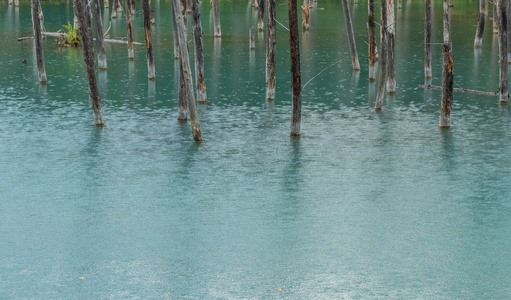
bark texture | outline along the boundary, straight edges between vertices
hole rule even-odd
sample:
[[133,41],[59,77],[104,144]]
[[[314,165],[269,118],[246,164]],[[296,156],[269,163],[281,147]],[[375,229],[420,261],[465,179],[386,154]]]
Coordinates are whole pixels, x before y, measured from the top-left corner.
[[300,61],[299,41],[297,9],[297,0],[288,0],[289,29],[290,33],[290,48],[291,70],[292,94],[292,105],[291,128],[291,136],[300,136],[301,114],[302,99],[301,92],[302,87],[301,84]]
[[98,66],[99,70],[107,70],[107,63],[106,52],[104,47],[103,34],[102,23],[99,0],[92,0],[91,5],[92,3],[92,8],[94,23],[96,34],[96,46],[97,52]]
[[302,13],[302,29],[305,30],[309,30],[309,6],[310,5],[306,4],[302,6],[301,5]]
[[198,103],[207,103],[207,98],[205,76],[204,60],[203,45],[202,30],[200,10],[200,0],[192,0],[192,22],[194,39],[195,49],[195,74],[197,95],[197,99]]
[[36,51],[36,55],[38,70],[38,77],[41,84],[47,84],[47,78],[45,68],[44,58],[42,46],[41,22],[39,16],[39,12],[38,14],[40,4],[39,0],[32,0],[32,18],[34,38]]
[[143,13],[146,44],[147,54],[148,78],[151,80],[155,80],[155,66],[153,49],[152,45],[151,32],[151,11],[149,3],[149,0],[142,0],[142,5]]
[[396,92],[395,58],[395,27],[394,4],[394,0],[387,0],[387,42],[388,40],[387,47],[387,94],[395,94]]
[[345,21],[347,32],[349,42],[350,52],[353,70],[357,70],[356,71],[360,70],[360,66],[354,37],[353,29],[349,7],[348,0],[342,0],[342,3]]
[[276,76],[276,11],[276,5],[275,0],[268,0],[267,5],[267,38],[266,61],[266,89],[267,87],[266,97],[267,101],[273,101],[275,96]]
[[432,34],[431,29],[431,0],[425,0],[425,12],[424,35],[424,70],[426,79],[432,79],[432,71],[431,66],[432,62],[431,51],[431,38]]
[[442,95],[439,128],[449,128],[450,126],[452,105],[453,103],[453,73],[454,67],[452,51],[452,46],[449,40],[450,30],[448,12],[448,5],[447,0],[443,0],[443,30],[444,34],[443,53],[443,60],[442,83]]
[[250,30],[249,31],[249,49],[255,49],[255,30],[253,26],[252,26]]
[[114,0],[113,3],[111,15],[111,18],[116,18],[117,16],[117,9],[119,5],[119,0]]
[[172,19],[173,36],[174,52],[174,56],[176,60],[179,59],[179,45],[178,38],[177,25],[175,12],[174,5],[176,5],[174,1],[171,1]]
[[125,10],[127,25],[128,46],[128,56],[129,60],[134,60],[133,38],[132,25],[132,17],[131,0],[126,0],[125,5]]
[[479,14],[478,21],[475,38],[474,43],[474,47],[477,48],[482,47],[482,43],[484,31],[486,14],[486,0],[479,0]]
[[507,10],[508,0],[497,0],[498,26],[499,52],[499,57],[500,69],[499,73],[500,77],[499,90],[499,101],[503,104],[507,104],[508,84],[508,61],[507,57],[508,51],[507,30]]
[[383,101],[385,93],[386,69],[386,65],[387,57],[386,53],[387,45],[387,2],[384,0],[380,1],[381,7],[381,41],[380,50],[382,54],[380,57],[380,69],[377,95],[375,103],[375,110],[382,110]]
[[263,31],[264,27],[264,18],[265,4],[265,0],[260,0],[259,3],[258,19],[258,23],[257,28],[258,26],[258,31]]
[[220,37],[222,36],[221,31],[220,18],[219,9],[218,0],[211,0],[212,2],[213,15],[214,25],[214,36],[216,37]]
[[375,23],[375,15],[374,0],[368,0],[368,26],[369,48],[368,50],[369,54],[369,81],[375,81],[376,79],[375,69],[376,55],[376,46]]

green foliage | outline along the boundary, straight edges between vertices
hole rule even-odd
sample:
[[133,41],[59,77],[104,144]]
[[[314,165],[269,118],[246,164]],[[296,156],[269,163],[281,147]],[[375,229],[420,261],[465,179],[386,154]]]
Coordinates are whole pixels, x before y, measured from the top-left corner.
[[73,44],[78,45],[82,43],[78,34],[78,27],[74,27],[68,21],[68,25],[63,25],[64,29],[65,27],[67,31],[66,34],[66,38],[65,42],[68,44]]

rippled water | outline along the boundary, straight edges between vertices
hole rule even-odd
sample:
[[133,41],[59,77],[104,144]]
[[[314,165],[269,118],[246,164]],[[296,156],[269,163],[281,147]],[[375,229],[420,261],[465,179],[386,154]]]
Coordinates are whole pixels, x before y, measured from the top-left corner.
[[[397,15],[397,95],[387,98],[382,112],[374,112],[375,85],[367,82],[367,51],[365,43],[366,1],[352,7],[362,72],[351,71],[341,7],[337,1],[321,1],[311,13],[311,31],[301,35],[302,75],[304,83],[334,62],[342,60],[309,83],[303,90],[302,137],[289,138],[291,105],[287,31],[278,27],[277,97],[273,104],[264,100],[264,34],[257,34],[256,51],[248,51],[248,30],[256,21],[256,13],[243,1],[221,3],[223,39],[213,39],[209,2],[203,2],[203,22],[209,104],[198,106],[204,143],[194,143],[188,123],[177,123],[177,78],[173,55],[169,1],[152,3],[157,15],[154,31],[157,81],[148,83],[144,47],[136,48],[134,63],[128,63],[125,45],[107,44],[108,72],[98,73],[106,128],[94,128],[80,48],[59,49],[50,37],[43,43],[49,84],[39,86],[32,41],[16,42],[17,37],[31,35],[29,3],[22,2],[19,9],[0,3],[0,179],[0,299],[229,299],[252,298],[323,299],[411,298],[506,299],[511,298],[511,195],[509,184],[511,177],[511,118],[508,106],[499,106],[497,97],[455,93],[451,130],[438,130],[441,91],[418,88],[423,81],[423,3],[407,0]],[[496,91],[498,86],[497,43],[487,26],[482,52],[472,50],[478,1],[455,2],[452,27],[456,84],[467,88]],[[46,30],[55,31],[73,17],[69,2],[43,2]],[[433,84],[440,84],[441,55],[439,46],[433,46]],[[441,2],[435,1],[434,41],[441,41]],[[111,37],[125,36],[124,18],[112,21]],[[286,2],[278,1],[277,19],[287,24]],[[136,15],[135,40],[143,41],[142,18]],[[105,29],[111,20],[105,14]]]

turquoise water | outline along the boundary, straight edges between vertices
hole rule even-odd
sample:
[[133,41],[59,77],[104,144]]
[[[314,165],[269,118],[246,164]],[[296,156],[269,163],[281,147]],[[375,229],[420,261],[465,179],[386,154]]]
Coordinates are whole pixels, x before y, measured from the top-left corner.
[[[214,40],[209,2],[202,3],[208,98],[210,104],[198,106],[204,143],[194,143],[189,124],[177,122],[177,78],[172,46],[170,3],[153,1],[156,17],[154,32],[157,80],[148,83],[144,47],[137,46],[133,63],[128,62],[125,45],[106,44],[109,70],[98,74],[106,128],[94,127],[80,48],[58,48],[50,37],[44,43],[48,85],[38,85],[33,41],[16,42],[17,37],[31,35],[30,10],[26,1],[17,9],[3,1],[0,6],[0,194],[0,299],[382,299],[509,299],[511,295],[511,156],[511,117],[508,106],[499,106],[497,97],[455,93],[451,130],[438,130],[441,92],[417,87],[423,82],[423,13],[421,1],[404,1],[396,23],[397,95],[386,98],[382,112],[374,112],[375,85],[367,83],[366,1],[352,8],[362,72],[352,73],[340,3],[321,0],[311,14],[311,31],[301,35],[302,75],[304,83],[334,62],[342,60],[309,83],[303,90],[302,137],[290,138],[291,93],[287,31],[279,26],[277,34],[277,92],[274,104],[264,100],[264,34],[257,34],[256,51],[248,51],[248,30],[256,21],[256,13],[243,1],[221,3],[223,38]],[[455,2],[452,27],[456,84],[466,88],[496,91],[498,86],[498,50],[495,38],[487,26],[481,52],[472,48],[477,16],[477,1]],[[42,2],[47,31],[56,31],[73,18],[71,4]],[[433,46],[433,84],[440,84],[441,47]],[[441,2],[435,2],[434,42],[442,41]],[[124,18],[112,21],[110,37],[125,37]],[[135,39],[143,42],[142,17],[135,16]],[[279,0],[277,19],[287,24],[287,5]],[[107,13],[104,26],[110,26]]]

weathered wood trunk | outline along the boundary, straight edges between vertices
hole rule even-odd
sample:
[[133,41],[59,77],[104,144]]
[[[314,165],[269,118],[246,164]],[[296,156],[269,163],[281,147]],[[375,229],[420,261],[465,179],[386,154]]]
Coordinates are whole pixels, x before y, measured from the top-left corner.
[[202,137],[200,127],[199,119],[195,102],[195,99],[193,91],[193,83],[192,81],[190,64],[187,46],[187,39],[185,35],[184,28],[183,16],[178,10],[179,4],[176,2],[179,0],[171,0],[175,2],[174,8],[176,17],[176,22],[178,25],[178,35],[180,55],[180,60],[183,66],[182,70],[184,83],[185,87],[184,91],[186,95],[190,118],[191,124],[192,134],[195,141],[202,141]]
[[192,12],[192,0],[186,0],[186,12],[187,14],[191,14]]
[[252,26],[250,30],[249,31],[249,49],[255,49],[255,30],[253,26]]
[[475,38],[474,43],[474,47],[477,48],[482,47],[482,43],[484,31],[486,14],[486,1],[488,0],[479,0],[479,14],[478,21]]
[[185,36],[188,36],[187,27],[187,23],[188,25],[186,12],[187,10],[187,0],[180,0],[180,5],[181,13],[183,17],[183,21],[185,26],[184,29]]
[[[424,70],[426,79],[432,79],[432,71],[431,67],[432,63],[431,48],[431,42],[432,42],[431,38],[432,34],[431,27],[431,0],[425,0],[425,12],[424,35]],[[481,0],[484,1],[486,0]]]
[[136,7],[135,9],[136,3],[136,1],[134,0],[130,0],[130,3],[131,15],[134,16],[136,12]]
[[257,28],[258,26],[258,31],[263,31],[264,27],[264,18],[265,4],[265,0],[260,0],[259,3],[258,19],[258,23]]
[[176,60],[179,59],[179,46],[178,37],[176,17],[175,12],[174,5],[175,5],[174,1],[171,1],[171,7],[172,13],[171,11],[172,16],[172,20],[173,36],[174,52],[174,56]]
[[94,120],[94,124],[98,126],[102,126],[104,125],[102,113],[100,96],[96,78],[93,45],[90,10],[87,6],[87,0],[74,0],[74,12],[77,17],[79,30],[78,32],[82,43],[82,48],[85,66],[89,84],[89,96],[93,112]]
[[197,95],[197,99],[198,103],[207,103],[207,98],[205,76],[204,60],[203,45],[202,30],[200,10],[200,0],[192,0],[192,22],[194,39],[195,49],[195,75]]
[[276,5],[275,0],[268,0],[267,5],[267,38],[266,61],[266,97],[267,101],[273,101],[275,96],[276,76],[276,10]]
[[453,1],[455,0],[449,0],[449,7],[453,7]]
[[375,22],[375,15],[374,0],[368,0],[368,26],[369,48],[369,81],[375,81],[376,79],[375,67],[376,57],[376,45]]
[[116,18],[117,16],[117,8],[119,4],[119,0],[114,0],[113,3],[111,15],[111,18]]
[[360,66],[355,42],[353,30],[349,8],[348,0],[342,0],[342,4],[343,8],[345,21],[347,32],[350,50],[351,59],[353,70],[357,70],[356,71],[360,70]]
[[301,84],[300,61],[299,40],[297,9],[297,0],[288,0],[289,29],[290,33],[290,48],[291,70],[292,94],[292,105],[291,128],[291,136],[300,136],[301,116],[302,97],[301,92],[302,87]]
[[387,86],[387,94],[396,94],[396,86],[395,63],[395,28],[394,5],[394,0],[387,0],[387,22],[388,26],[387,33]]
[[387,72],[386,68],[387,54],[386,56],[387,46],[387,2],[384,0],[380,1],[381,7],[381,40],[380,49],[381,53],[380,58],[380,69],[378,85],[378,90],[376,99],[375,104],[375,110],[382,110],[383,101],[385,93],[385,85]]
[[109,0],[104,0],[104,9],[109,8]]
[[19,0],[15,0],[15,7],[19,7]]
[[507,10],[507,14],[506,12],[507,20],[507,60],[508,64],[511,64],[511,36],[510,38],[511,32],[511,16],[510,18],[511,12],[511,6],[508,0],[506,4]]
[[508,0],[497,0],[498,27],[499,51],[500,72],[499,73],[500,77],[499,90],[499,99],[501,104],[507,104],[508,84],[508,62],[507,55],[508,51],[507,32],[508,31],[507,24],[507,10]]
[[302,29],[305,30],[309,30],[309,6],[310,5],[306,4],[302,6],[301,5],[302,13]]
[[41,27],[38,10],[39,10],[39,0],[32,0],[32,18],[34,37],[36,51],[36,55],[38,70],[38,76],[40,84],[47,84],[47,78],[45,68],[44,58],[42,44],[42,40]]
[[497,5],[497,1],[499,0],[492,0],[493,10],[493,32],[494,34],[498,34],[498,20]]
[[439,128],[450,128],[451,113],[453,101],[453,71],[454,67],[452,51],[452,46],[450,43],[450,28],[448,14],[448,5],[447,0],[443,0],[443,34],[444,38],[443,49],[443,60],[442,83],[442,95]]
[[132,17],[131,0],[126,0],[125,5],[125,10],[127,25],[128,46],[128,56],[129,60],[134,60],[133,38],[132,25]]
[[220,18],[219,9],[218,0],[211,0],[212,2],[213,15],[214,25],[214,36],[217,37],[221,37],[221,31]]
[[154,56],[152,44],[151,33],[151,11],[149,3],[149,0],[142,0],[142,4],[144,23],[145,34],[147,54],[148,78],[150,80],[155,80],[155,69]]
[[107,70],[107,62],[106,53],[103,42],[103,37],[102,22],[100,8],[99,0],[92,0],[92,9],[94,22],[94,26],[96,31],[96,45],[98,62],[98,66],[99,70]]

